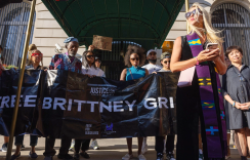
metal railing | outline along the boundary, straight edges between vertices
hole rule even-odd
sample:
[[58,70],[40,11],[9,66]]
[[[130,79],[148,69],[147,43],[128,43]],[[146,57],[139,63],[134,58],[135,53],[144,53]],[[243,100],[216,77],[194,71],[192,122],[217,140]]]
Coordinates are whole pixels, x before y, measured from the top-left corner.
[[243,62],[248,65],[250,64],[250,14],[248,10],[242,6],[234,3],[224,3],[226,4],[222,4],[211,10],[212,12],[212,21],[213,27],[214,27],[222,31],[220,34],[224,39],[225,43],[223,44],[224,46],[224,51],[228,47],[233,45],[237,45],[241,47],[243,50]]

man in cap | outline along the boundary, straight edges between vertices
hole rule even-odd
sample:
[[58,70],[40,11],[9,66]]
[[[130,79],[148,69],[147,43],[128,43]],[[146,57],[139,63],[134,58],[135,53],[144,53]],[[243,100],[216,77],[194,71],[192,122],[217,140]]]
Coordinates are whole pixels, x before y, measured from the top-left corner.
[[[151,49],[147,52],[146,57],[149,63],[146,65],[145,65],[141,67],[144,68],[148,70],[149,74],[151,74],[160,70],[162,67],[158,65],[156,65],[157,59],[157,54],[155,50]],[[142,154],[145,154],[147,151],[147,146],[146,137],[144,137],[143,140],[142,150]]]
[[[60,53],[53,56],[50,64],[49,67],[50,70],[56,69],[61,70],[65,70],[73,72],[81,73],[82,64],[81,62],[76,56],[79,46],[78,38],[70,37],[64,41],[67,52],[64,54]],[[58,159],[69,160],[73,160],[73,157],[68,154],[68,151],[70,147],[71,142],[71,138],[70,138],[66,136],[62,136],[61,141],[61,147],[58,155]],[[45,147],[45,151],[43,155],[45,156],[44,160],[52,160],[56,152],[53,148],[54,148],[55,139],[53,136],[49,136],[47,137],[46,138]]]
[[147,61],[148,59],[149,64],[143,66],[142,68],[144,68],[148,70],[149,74],[153,74],[151,73],[159,71],[162,67],[158,65],[156,65],[157,59],[157,54],[155,50],[152,49],[148,51],[146,55]]
[[49,67],[50,70],[57,69],[62,70],[66,70],[74,72],[81,73],[81,69],[82,65],[81,61],[77,58],[76,57],[77,52],[79,47],[79,43],[77,38],[72,37],[68,37],[64,42],[65,43],[65,47],[67,50],[68,51],[64,54],[62,54],[60,53],[53,56],[50,64]]

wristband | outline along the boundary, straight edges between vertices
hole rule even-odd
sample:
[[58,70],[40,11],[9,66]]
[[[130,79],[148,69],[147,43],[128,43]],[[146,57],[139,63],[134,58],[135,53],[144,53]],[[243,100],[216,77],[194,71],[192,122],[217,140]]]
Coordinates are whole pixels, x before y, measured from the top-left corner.
[[235,107],[235,103],[236,104],[234,100],[233,105],[233,107]]
[[196,59],[196,65],[199,65],[199,61],[197,57],[195,57]]

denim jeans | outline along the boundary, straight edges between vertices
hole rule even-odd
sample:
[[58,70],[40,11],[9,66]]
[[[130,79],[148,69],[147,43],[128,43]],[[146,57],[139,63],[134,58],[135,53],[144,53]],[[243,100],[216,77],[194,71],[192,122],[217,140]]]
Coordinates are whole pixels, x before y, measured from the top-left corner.
[[[19,135],[15,137],[15,144],[16,146],[21,145],[23,144],[24,136],[25,135]],[[30,135],[30,146],[36,146],[37,145],[38,137],[33,135]]]

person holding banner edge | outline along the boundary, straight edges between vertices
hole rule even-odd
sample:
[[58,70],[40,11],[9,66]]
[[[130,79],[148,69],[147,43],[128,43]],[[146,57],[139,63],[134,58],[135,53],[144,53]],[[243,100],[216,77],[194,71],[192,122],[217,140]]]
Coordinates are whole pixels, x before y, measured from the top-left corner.
[[[42,62],[43,56],[41,52],[42,51],[37,50],[37,48],[35,44],[31,44],[29,47],[28,64],[27,62],[26,70],[42,70],[43,68],[43,64]],[[24,138],[24,134],[22,134],[15,137],[15,142],[16,148],[15,155],[14,153],[11,157],[11,160],[14,160],[20,157],[21,155],[20,150],[21,152],[21,146],[22,148]],[[30,138],[30,142],[31,150],[29,154],[29,155],[32,159],[36,159],[38,156],[35,151],[35,145],[36,147],[38,140],[38,136],[36,135],[32,135],[31,133]],[[40,64],[41,62],[41,66]]]
[[[223,160],[225,159],[227,142],[226,131],[226,124],[223,114],[224,116],[223,98],[221,92],[221,88],[218,74],[224,75],[227,68],[224,59],[224,55],[222,47],[223,40],[217,35],[218,31],[214,30],[211,24],[211,15],[198,3],[194,3],[190,9],[186,14],[187,21],[191,29],[191,33],[183,37],[179,37],[175,40],[170,67],[172,72],[179,72],[195,66],[194,75],[192,83],[190,86],[182,87],[178,87],[176,96],[177,108],[177,160],[183,160],[190,159],[194,160],[198,159],[198,120],[200,115],[201,123],[201,129],[204,154],[204,159],[212,159]],[[213,50],[205,49],[207,44],[208,43],[218,43],[219,48]]]
[[[78,38],[70,37],[64,41],[65,45],[66,50],[67,48],[67,53],[63,54],[57,54],[53,56],[49,67],[50,70],[56,69],[61,70],[67,70],[73,72],[81,73],[82,64],[80,60],[74,56],[77,54],[77,53],[79,46]],[[61,147],[58,155],[58,159],[69,160],[73,160],[73,157],[70,155],[68,153],[70,146],[71,142],[71,138],[67,137],[68,136],[63,136],[61,139]],[[47,138],[46,136],[45,149],[44,156],[45,156],[44,160],[52,160],[56,152],[53,148],[54,148],[55,138],[50,136],[48,136]]]
[[[125,65],[129,67],[130,68],[125,68],[122,72],[120,78],[121,81],[126,81],[138,79],[146,76],[149,74],[147,69],[144,69],[139,66],[142,66],[145,62],[145,57],[143,53],[144,51],[143,49],[137,46],[133,45],[129,45],[128,48],[127,52],[124,59]],[[132,149],[132,138],[127,138],[128,154],[126,154],[123,158],[122,156],[122,160],[129,160],[133,158]],[[138,137],[138,159],[141,160],[146,160],[146,159],[142,153],[141,150],[142,149],[143,137]]]
[[[94,48],[94,46],[92,45],[90,45],[87,51],[84,51],[82,57],[82,74],[87,75],[90,77],[98,76],[105,77],[105,76],[104,72],[95,66],[95,56],[93,52]],[[78,160],[80,159],[80,155],[84,158],[89,159],[90,157],[86,152],[89,148],[90,140],[92,139],[75,139],[75,147],[74,145],[75,151],[74,156],[74,160]],[[94,144],[97,148],[98,147],[96,139],[93,139]],[[81,149],[81,153],[79,154],[80,149]]]
[[[174,155],[174,145],[175,135],[167,135],[166,143],[164,143],[165,139],[165,135],[164,137],[160,136],[156,136],[155,139],[155,149],[157,153],[157,160],[163,160],[163,150],[165,150],[166,154],[167,160],[175,160]],[[162,69],[157,72],[171,72],[170,67],[171,54],[168,52],[163,52],[161,56],[161,63],[163,67]],[[152,72],[156,74],[158,73],[156,72]]]

